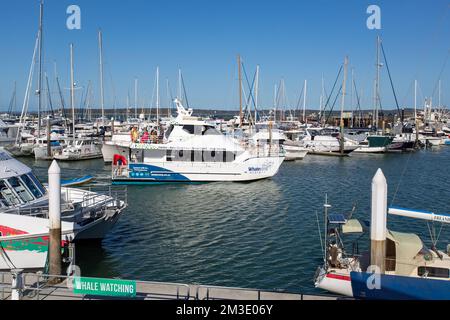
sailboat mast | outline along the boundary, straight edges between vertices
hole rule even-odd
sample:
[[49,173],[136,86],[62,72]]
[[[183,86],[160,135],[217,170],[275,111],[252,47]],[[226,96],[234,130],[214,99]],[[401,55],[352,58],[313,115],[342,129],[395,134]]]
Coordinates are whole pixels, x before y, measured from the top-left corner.
[[169,79],[166,78],[166,83],[167,99],[168,104],[167,107],[167,115],[169,119],[171,115],[171,101],[170,92],[169,83]]
[[137,116],[138,100],[138,80],[139,79],[135,78],[135,89],[134,87],[135,95],[135,117],[137,120]]
[[43,5],[44,5],[42,0],[41,0],[40,5],[40,9],[39,30],[39,54],[38,52],[39,60],[39,69],[38,84],[38,88],[37,92],[38,96],[38,137],[40,137],[41,129],[41,118],[42,98],[42,94],[41,96],[42,88],[42,80],[43,82],[42,73],[43,61],[42,57],[43,53],[43,16],[44,12]]
[[159,132],[159,106],[160,102],[159,87],[159,67],[157,67],[156,74],[156,108],[157,126],[158,134]]
[[70,72],[71,84],[70,88],[71,100],[72,118],[73,120],[72,126],[73,138],[75,141],[75,106],[74,87],[74,70],[73,51],[73,44],[70,44],[70,68],[71,66]]
[[417,80],[415,80],[414,85],[414,114],[415,120],[416,142],[416,147],[418,144],[418,139],[419,131],[417,117]]
[[376,74],[375,95],[375,124],[376,130],[378,130],[379,120],[379,115],[380,95],[380,66],[381,68],[380,59],[380,36],[377,36],[376,57],[377,60],[376,65]]
[[182,87],[182,81],[181,68],[179,68],[178,71],[178,99],[182,102],[183,98],[182,100],[182,90],[181,85]]
[[256,72],[256,76],[255,93],[255,105],[254,120],[256,126],[257,117],[258,107],[258,103],[259,85],[259,65],[257,65]]
[[322,88],[321,86],[321,91],[319,113],[319,119],[321,123],[322,121],[322,115],[324,99],[324,77],[322,72],[321,82]]
[[342,156],[344,153],[344,121],[343,117],[345,102],[346,89],[347,71],[348,62],[348,58],[346,55],[344,63],[344,76],[342,88],[341,112],[340,121],[340,152]]
[[237,58],[238,60],[238,64],[239,82],[239,97],[240,113],[239,111],[240,125],[239,125],[242,129],[243,122],[243,118],[242,99],[242,84],[241,65],[241,59],[239,54]]
[[100,94],[101,112],[102,118],[101,122],[103,127],[104,125],[104,115],[105,117],[104,110],[104,87],[103,80],[104,82],[103,73],[103,53],[102,36],[102,32],[100,29],[98,32],[99,52],[99,62],[100,82]]
[[304,81],[304,86],[303,103],[303,122],[306,123],[306,98],[307,92],[306,94],[307,88],[307,80]]
[[441,108],[441,79],[439,79],[438,86],[438,104],[440,110]]
[[278,91],[277,87],[277,84],[275,84],[274,87],[274,102],[273,100],[274,104],[274,121],[276,124],[277,118],[277,89]]

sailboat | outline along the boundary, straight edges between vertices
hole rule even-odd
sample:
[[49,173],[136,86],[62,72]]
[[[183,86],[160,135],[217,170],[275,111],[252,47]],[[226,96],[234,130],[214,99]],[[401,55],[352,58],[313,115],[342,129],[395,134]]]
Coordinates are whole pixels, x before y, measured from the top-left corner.
[[54,159],[62,161],[71,161],[88,160],[93,159],[102,158],[101,145],[100,141],[95,140],[91,137],[77,137],[76,132],[75,121],[76,123],[74,104],[75,106],[74,87],[74,74],[73,51],[73,44],[70,45],[71,69],[71,97],[72,119],[72,140],[68,144],[53,155]]
[[[325,201],[325,225],[323,265],[317,269],[315,279],[315,286],[320,289],[350,297],[361,299],[417,299],[450,300],[450,245],[445,252],[436,248],[437,239],[433,239],[431,247],[427,247],[418,235],[411,233],[399,232],[387,229],[387,214],[395,215],[424,220],[442,224],[450,224],[450,214],[436,214],[432,212],[394,207],[387,208],[387,182],[380,168],[372,180],[372,210],[370,226],[370,252],[359,252],[358,242],[367,227],[356,219],[352,219],[351,215],[337,214],[329,214],[330,205]],[[353,243],[351,252],[344,246],[343,237],[355,234],[357,238]]]

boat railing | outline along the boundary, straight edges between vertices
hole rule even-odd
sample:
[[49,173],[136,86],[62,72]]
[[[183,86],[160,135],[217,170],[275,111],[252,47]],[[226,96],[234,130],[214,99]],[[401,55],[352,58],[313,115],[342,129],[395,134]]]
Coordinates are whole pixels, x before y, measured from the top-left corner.
[[[119,278],[110,279],[96,278],[72,275],[50,275],[39,272],[37,273],[21,273],[19,276],[21,281],[18,281],[20,288],[12,288],[12,274],[7,272],[2,272],[0,275],[0,286],[2,289],[2,299],[5,300],[11,296],[12,289],[19,289],[22,293],[22,300],[39,300],[51,298],[75,300],[94,299],[98,299],[100,295],[77,293],[75,289],[75,282],[79,277],[84,281],[98,281],[119,280],[127,280]],[[136,292],[131,299],[145,300],[146,299],[171,300],[189,300],[193,298],[191,295],[191,286],[181,283],[174,283],[134,280],[132,281],[136,284]]]
[[[100,187],[91,187],[87,190],[79,189],[67,189],[65,193],[65,201],[62,201],[61,206],[61,211],[63,218],[68,219],[73,218],[81,212],[81,214],[89,213],[98,214],[103,214],[109,209],[122,208],[128,204],[128,195],[126,187],[115,187],[109,186],[108,188]],[[48,204],[43,206],[38,206],[20,207],[14,208],[4,211],[4,213],[30,216],[44,218],[49,218],[49,209]]]

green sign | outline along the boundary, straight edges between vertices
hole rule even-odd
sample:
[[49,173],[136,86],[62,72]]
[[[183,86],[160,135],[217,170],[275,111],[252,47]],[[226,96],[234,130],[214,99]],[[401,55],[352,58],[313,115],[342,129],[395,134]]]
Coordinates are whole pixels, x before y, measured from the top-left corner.
[[94,295],[110,296],[119,297],[136,297],[136,281],[113,279],[89,278],[75,277],[73,281],[73,291],[75,294]]

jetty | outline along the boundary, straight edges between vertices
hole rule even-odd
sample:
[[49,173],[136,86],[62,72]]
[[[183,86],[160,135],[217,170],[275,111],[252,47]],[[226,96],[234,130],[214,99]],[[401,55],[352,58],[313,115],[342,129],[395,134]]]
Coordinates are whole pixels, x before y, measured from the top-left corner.
[[[205,300],[251,300],[255,301],[264,300],[346,300],[349,298],[331,295],[310,295],[306,294],[243,288],[226,287],[192,284],[130,280],[59,276],[51,276],[40,273],[22,273],[22,270],[14,270],[0,273],[0,300],[7,300],[118,300],[182,300],[186,301]],[[77,285],[77,281],[81,281],[84,285]]]

